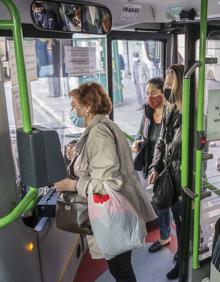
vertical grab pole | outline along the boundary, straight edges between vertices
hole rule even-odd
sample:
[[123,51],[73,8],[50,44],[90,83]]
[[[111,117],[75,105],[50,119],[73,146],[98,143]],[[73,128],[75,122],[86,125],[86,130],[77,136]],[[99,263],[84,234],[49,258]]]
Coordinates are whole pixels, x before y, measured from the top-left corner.
[[[27,85],[26,73],[25,68],[23,48],[23,38],[20,17],[16,7],[12,1],[10,0],[1,0],[1,1],[8,9],[10,13],[12,20],[10,21],[2,21],[2,26],[0,20],[0,28],[8,28],[12,29],[13,33],[14,44],[16,63],[19,88],[20,95],[20,99],[22,114],[23,129],[25,133],[31,133],[32,129],[31,118],[30,112],[29,99]],[[9,24],[7,27],[7,23],[10,23],[10,27]]]
[[183,88],[182,111],[182,147],[181,170],[181,186],[183,189],[182,193],[183,207],[183,232],[181,245],[180,274],[180,279],[179,277],[180,282],[188,281],[189,254],[190,244],[190,235],[191,227],[190,229],[191,220],[192,200],[197,196],[192,191],[189,186],[189,179],[190,175],[189,166],[190,166],[189,159],[189,131],[190,125],[189,120],[190,112],[190,108],[192,101],[190,101],[190,76],[194,73],[195,69],[201,64],[199,62],[195,62],[185,73],[183,83]]
[[188,161],[189,155],[188,157],[189,145],[188,141],[189,137],[189,112],[190,98],[189,100],[190,94],[190,79],[188,78],[184,78],[183,83],[183,92],[182,111],[182,151],[181,170],[181,187],[185,188],[188,187]]
[[[206,48],[207,26],[207,16],[208,0],[201,0],[200,9],[200,40],[199,61],[201,62],[201,66],[199,70],[198,91],[198,100],[197,123],[197,140],[199,138],[204,130],[203,112],[204,110],[204,97],[205,75],[205,64]],[[198,196],[195,200],[194,218],[193,251],[193,269],[199,269],[199,252],[200,230],[200,211],[201,193],[202,161],[202,148],[198,146],[200,140],[197,141],[196,159],[195,174],[195,192]]]
[[[189,141],[188,143],[189,135],[189,108],[190,98],[189,100],[190,94],[190,78],[184,78],[183,83],[183,89],[182,112],[182,146],[181,169],[181,186],[183,189],[188,187],[188,170],[189,148]],[[183,215],[183,231],[181,247],[180,262],[180,273],[179,282],[183,282],[187,281],[188,273],[189,246],[190,226],[190,219],[191,217],[189,213],[191,212],[191,199],[184,193],[182,193],[182,198],[184,206]]]

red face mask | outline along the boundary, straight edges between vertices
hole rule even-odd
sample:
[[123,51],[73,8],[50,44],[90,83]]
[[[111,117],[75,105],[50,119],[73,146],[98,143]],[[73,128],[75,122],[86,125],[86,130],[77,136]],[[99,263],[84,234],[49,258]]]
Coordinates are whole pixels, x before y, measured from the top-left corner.
[[154,109],[158,108],[163,103],[163,99],[162,95],[159,95],[155,97],[153,96],[149,96],[148,99],[148,103],[151,108]]

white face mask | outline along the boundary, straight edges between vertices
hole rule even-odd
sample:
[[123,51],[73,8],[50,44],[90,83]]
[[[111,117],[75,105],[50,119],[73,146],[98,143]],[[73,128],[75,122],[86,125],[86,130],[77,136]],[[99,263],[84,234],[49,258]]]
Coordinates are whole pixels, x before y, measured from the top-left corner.
[[139,58],[134,58],[134,62],[138,62],[139,60]]

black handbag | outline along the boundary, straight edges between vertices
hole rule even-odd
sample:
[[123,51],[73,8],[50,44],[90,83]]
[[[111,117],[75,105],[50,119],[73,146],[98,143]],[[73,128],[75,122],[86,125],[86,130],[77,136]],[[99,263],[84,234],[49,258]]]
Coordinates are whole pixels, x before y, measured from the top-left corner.
[[165,140],[166,144],[164,160],[164,168],[157,178],[154,184],[153,191],[154,194],[152,198],[152,202],[155,207],[160,210],[161,209],[166,209],[170,208],[177,199],[179,195],[178,187],[175,186],[174,177],[174,176],[171,171],[171,163],[174,159],[173,158],[174,151],[172,152],[168,152],[168,143],[172,140],[173,136],[171,134],[170,128],[172,128],[171,124],[173,120],[173,116],[174,112],[172,111],[167,118],[166,125],[163,135],[163,139]]
[[168,166],[164,168],[164,169],[159,175],[155,182],[153,189],[154,194],[152,198],[153,204],[156,208],[161,209],[166,209],[170,208],[175,201],[176,199],[176,190],[172,180],[171,172],[170,171],[169,166]]
[[56,224],[58,228],[69,232],[81,234],[92,235],[93,233],[90,225],[88,213],[88,204],[87,199],[83,198],[84,197],[79,196],[77,192],[76,192],[69,191],[59,192],[56,207]]
[[134,160],[134,167],[136,171],[142,171],[145,165],[146,159],[147,144],[147,140],[145,140],[141,145],[139,150]]

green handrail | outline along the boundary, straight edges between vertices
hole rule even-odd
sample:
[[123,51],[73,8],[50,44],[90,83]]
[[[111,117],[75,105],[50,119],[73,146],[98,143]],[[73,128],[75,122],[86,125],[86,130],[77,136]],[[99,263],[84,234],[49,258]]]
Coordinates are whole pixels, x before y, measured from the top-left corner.
[[[13,34],[15,54],[17,70],[19,89],[22,115],[23,129],[25,133],[30,134],[32,131],[32,126],[31,121],[29,101],[27,85],[26,73],[25,68],[23,48],[23,39],[21,23],[20,17],[17,8],[11,0],[0,0],[8,9],[11,16],[11,20],[0,20],[0,29],[8,29],[12,30]],[[31,187],[27,194],[9,214],[0,219],[0,228],[5,226],[9,224],[18,218],[22,213],[26,212],[30,209],[35,206],[38,192],[36,188]]]
[[12,20],[8,20],[0,21],[0,28],[3,29],[11,29],[13,33],[15,53],[18,81],[19,85],[20,99],[22,114],[23,129],[25,133],[31,133],[32,129],[30,110],[28,94],[27,82],[26,75],[24,59],[23,46],[23,39],[20,16],[17,9],[13,2],[10,0],[0,0],[8,9],[10,13]]
[[190,78],[200,64],[199,62],[195,62],[190,68],[185,71],[183,82],[182,112],[182,147],[181,170],[181,187],[183,188],[182,199],[184,208],[182,216],[183,220],[182,245],[185,248],[181,250],[180,278],[179,281],[188,281],[189,253],[190,243],[190,229],[191,217],[192,203],[192,199],[196,195],[192,191],[191,187],[188,185],[191,185],[189,176],[190,176],[189,168],[190,166],[190,161],[189,156],[190,152],[189,143],[190,113],[190,109],[192,101],[190,99]]
[[123,132],[127,140],[128,140],[132,142],[136,141],[135,140],[135,138],[128,134],[129,133]]
[[[201,0],[200,9],[200,42],[199,59],[201,66],[199,70],[198,89],[198,99],[197,122],[197,136],[204,131],[204,118],[203,114],[204,110],[204,97],[205,75],[205,66],[206,48],[207,26],[207,18],[208,0]],[[193,246],[193,269],[199,269],[199,253],[200,231],[200,206],[201,198],[202,164],[202,149],[197,148],[196,153],[195,176],[195,193],[198,195],[195,200],[194,219],[194,223]]]
[[189,148],[189,141],[188,143],[189,137],[189,113],[190,97],[189,92],[190,94],[190,79],[188,78],[184,78],[183,83],[183,87],[182,112],[182,151],[181,170],[181,187],[183,188],[187,188],[188,186],[188,168]]
[[[37,189],[33,188],[30,188],[30,190],[28,193],[19,203],[9,214],[0,219],[0,228],[2,228],[6,226],[17,219],[20,215],[32,208],[32,205],[34,204],[34,205],[36,204],[35,200],[38,194]],[[34,203],[33,204],[29,205],[32,203]]]

